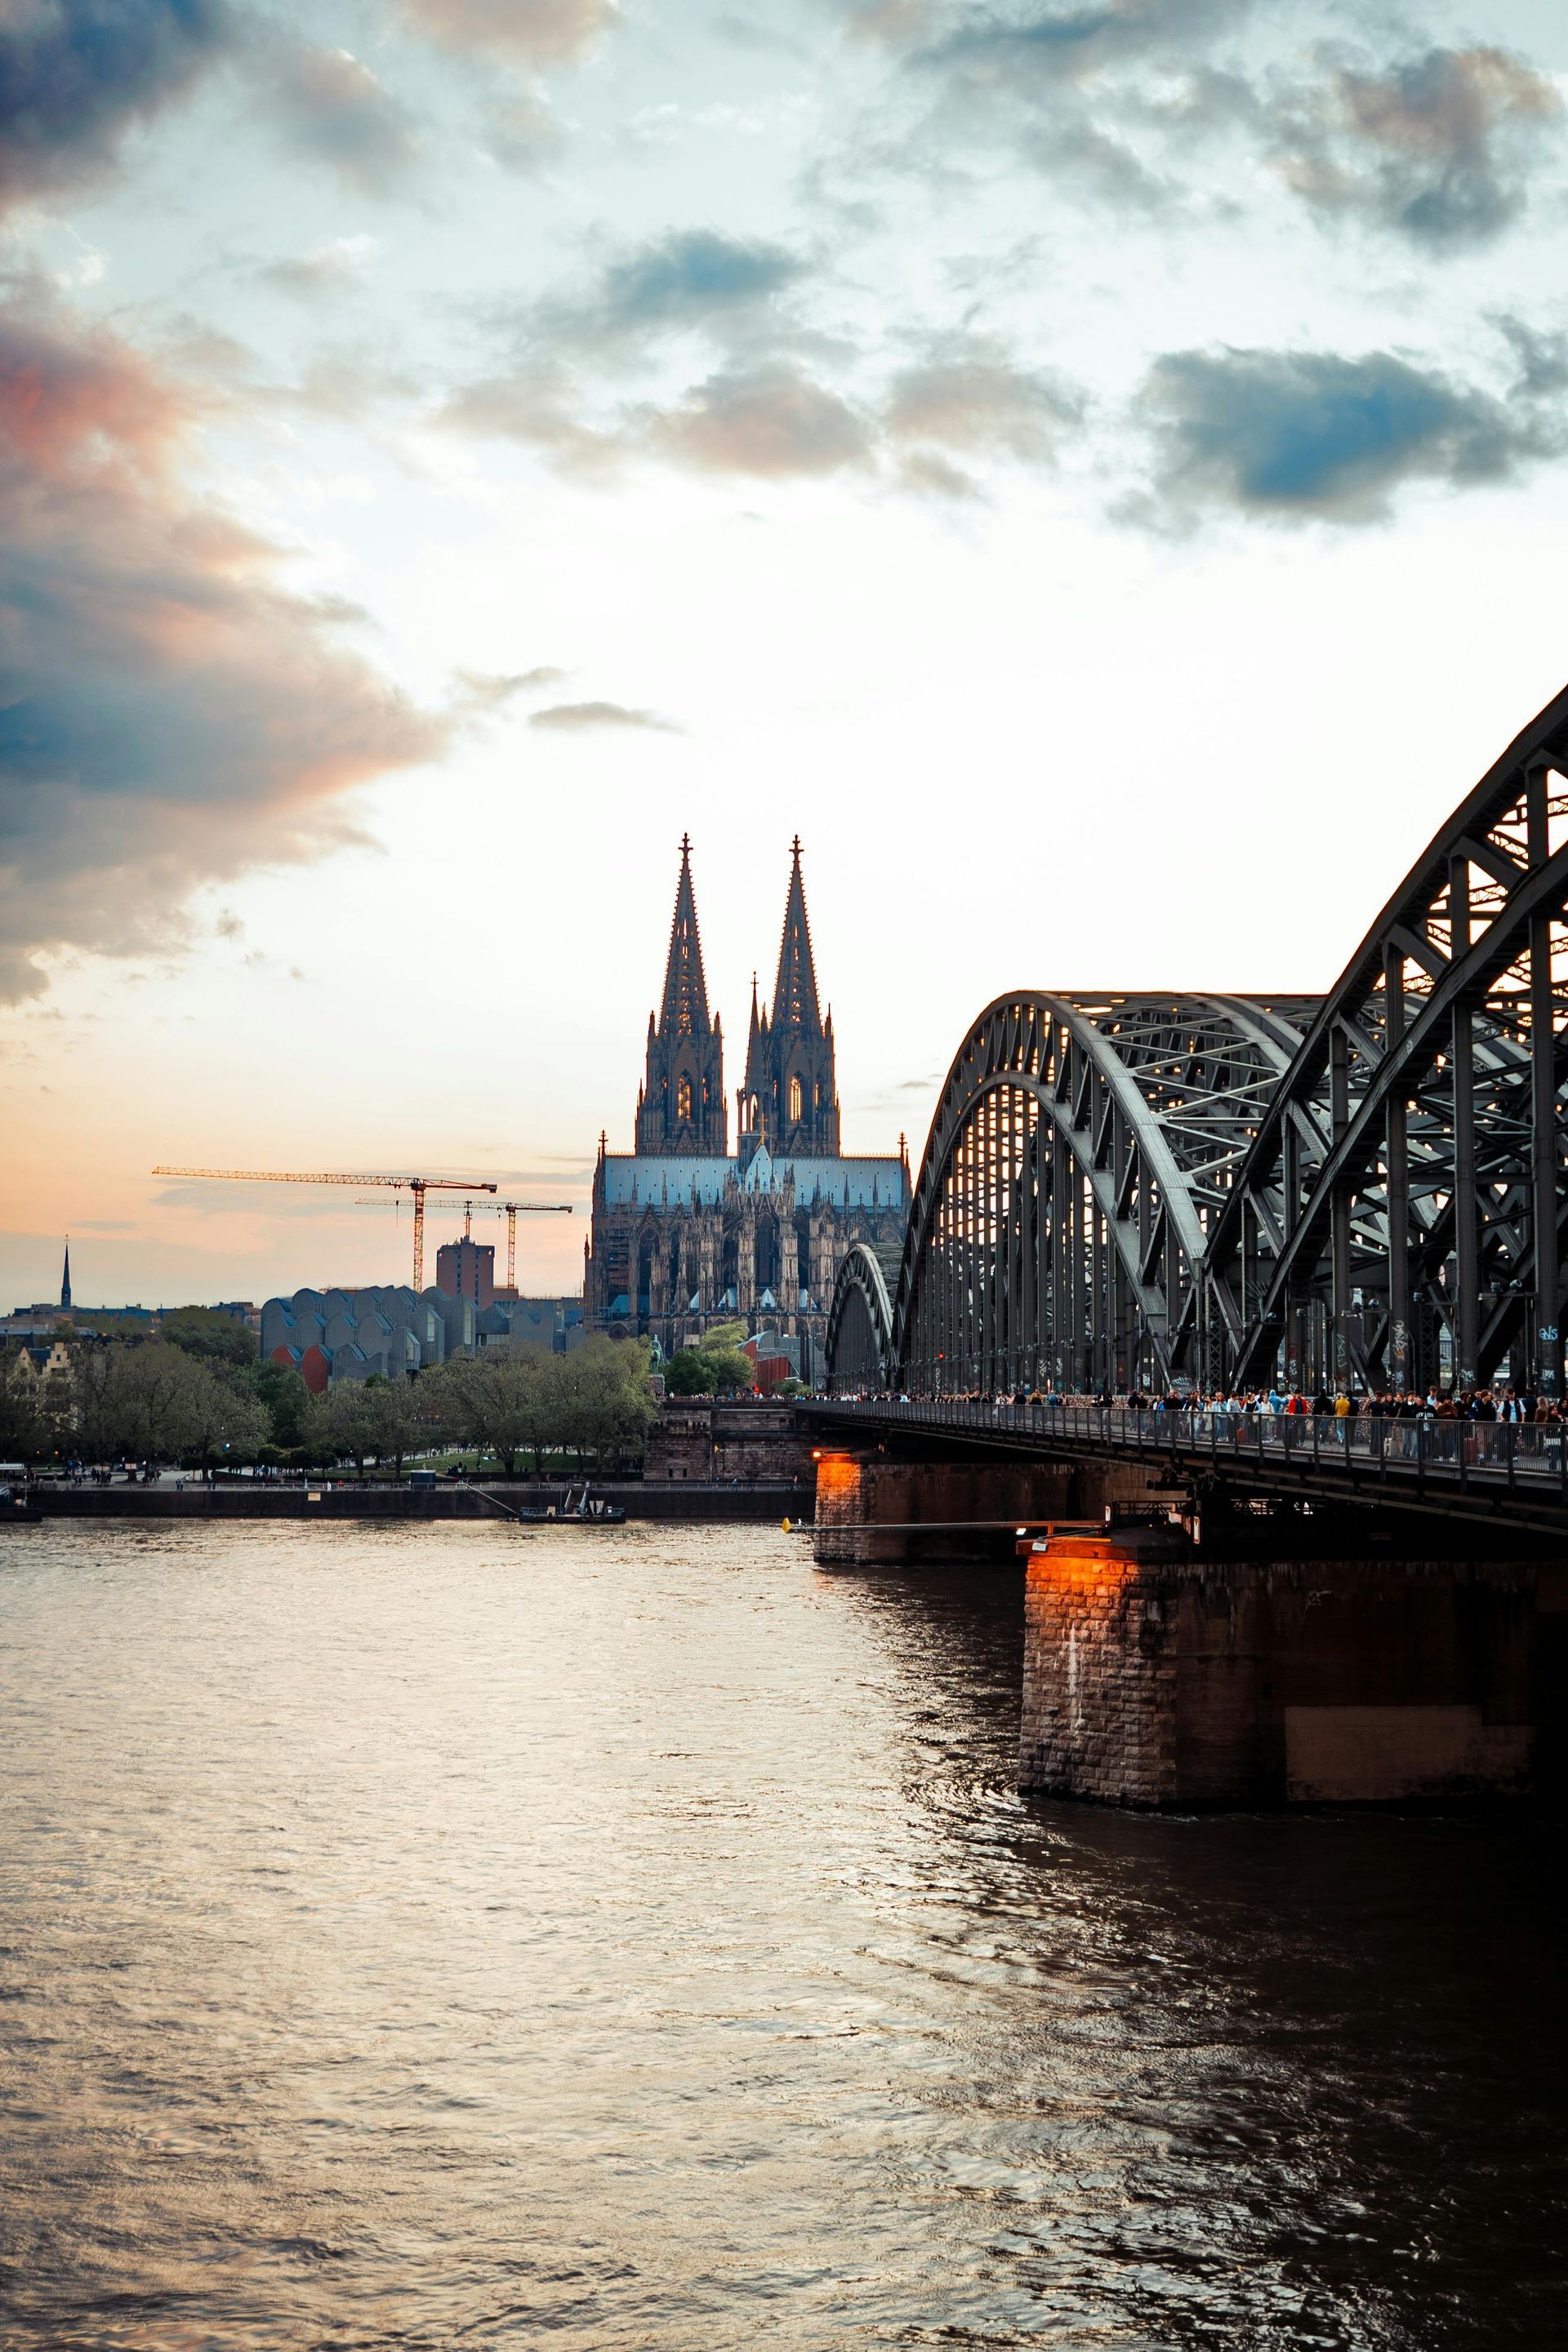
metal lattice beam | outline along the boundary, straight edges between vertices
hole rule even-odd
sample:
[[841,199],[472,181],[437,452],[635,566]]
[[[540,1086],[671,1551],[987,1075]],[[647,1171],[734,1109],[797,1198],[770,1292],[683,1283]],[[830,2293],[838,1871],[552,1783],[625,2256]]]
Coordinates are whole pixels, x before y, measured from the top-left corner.
[[885,1308],[865,1268],[847,1265],[829,1336],[830,1379],[836,1387],[895,1386],[918,1394],[1265,1380],[1408,1386],[1489,1380],[1502,1359],[1544,1394],[1559,1392],[1565,1192],[1563,1106],[1568,1044],[1568,690],[1517,739],[1427,845],[1326,998],[1017,992],[985,1009],[949,1069],[919,1175],[895,1293]]

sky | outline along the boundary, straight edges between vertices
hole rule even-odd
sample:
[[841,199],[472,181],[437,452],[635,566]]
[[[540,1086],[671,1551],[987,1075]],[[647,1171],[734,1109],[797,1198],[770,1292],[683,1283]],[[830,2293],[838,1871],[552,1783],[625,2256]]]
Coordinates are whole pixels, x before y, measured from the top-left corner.
[[1555,0],[1385,7],[1377,0],[0,0],[0,1305],[53,1297],[68,1230],[79,1300],[157,1304],[407,1278],[408,1213],[368,1193],[154,1179],[154,1164],[479,1175],[575,1214],[519,1221],[521,1287],[576,1287],[597,1136],[626,1149],[688,829],[710,987],[738,1085],[753,970],[771,987],[794,833],[801,834],[821,992],[834,1008],[846,1150],[921,1150],[943,1074],[981,1008],[1011,988],[1323,990],[1448,811],[1568,675],[1559,550],[1568,542],[1568,12]]

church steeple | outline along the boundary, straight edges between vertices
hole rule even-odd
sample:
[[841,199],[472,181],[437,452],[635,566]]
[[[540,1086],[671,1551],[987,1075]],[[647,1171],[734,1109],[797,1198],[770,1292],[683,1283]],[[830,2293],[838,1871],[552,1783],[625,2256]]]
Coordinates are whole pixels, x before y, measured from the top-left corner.
[[60,1300],[60,1309],[69,1312],[72,1303],[68,1234],[65,1242],[63,1270]]
[[773,1005],[753,1013],[744,1094],[745,1127],[753,1144],[764,1141],[773,1154],[837,1157],[839,1151],[839,1120],[831,1019],[821,1016],[801,866],[802,845],[797,835],[791,845],[792,860]]
[[726,1155],[728,1145],[727,1109],[723,1095],[721,1024],[710,1015],[690,866],[690,841],[684,835],[661,1008],[657,1019],[650,1012],[645,1083],[637,1102],[635,1148],[643,1154]]
[[772,1013],[773,1025],[789,1024],[810,1035],[821,1034],[816,977],[801,870],[801,843],[797,834],[792,843],[792,863]]
[[668,1035],[708,1035],[710,1027],[701,950],[690,867],[689,835],[682,835],[681,859],[658,1030]]

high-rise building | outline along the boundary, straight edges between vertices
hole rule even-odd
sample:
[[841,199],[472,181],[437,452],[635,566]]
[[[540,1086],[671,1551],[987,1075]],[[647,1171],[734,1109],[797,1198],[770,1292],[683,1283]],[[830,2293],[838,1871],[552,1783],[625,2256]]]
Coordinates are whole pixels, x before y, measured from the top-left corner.
[[794,843],[772,1003],[752,1000],[744,1084],[737,1092],[737,1153],[729,1155],[721,1021],[710,1013],[688,839],[683,839],[661,1006],[649,1016],[645,1078],[637,1101],[634,1151],[616,1155],[601,1138],[585,1260],[584,1316],[591,1328],[648,1333],[667,1356],[716,1322],[743,1318],[752,1330],[766,1328],[800,1338],[805,1369],[823,1339],[837,1266],[858,1240],[897,1244],[902,1237],[910,1195],[907,1154],[847,1157],[842,1153],[832,1018],[820,1003],[797,836]]
[[468,1237],[443,1244],[437,1249],[436,1288],[446,1297],[468,1299],[479,1311],[489,1307],[494,1303],[494,1245],[477,1244]]

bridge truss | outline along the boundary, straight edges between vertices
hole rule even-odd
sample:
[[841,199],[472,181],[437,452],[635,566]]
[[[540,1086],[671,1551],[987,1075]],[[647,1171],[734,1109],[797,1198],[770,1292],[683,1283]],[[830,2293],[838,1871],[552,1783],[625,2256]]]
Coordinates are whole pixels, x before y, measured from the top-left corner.
[[1435,836],[1325,998],[1019,992],[987,1006],[961,1045],[940,1096],[895,1281],[878,1253],[852,1251],[841,1272],[827,1333],[830,1383],[838,1392],[896,1389],[924,1395],[1251,1384],[1279,1376],[1291,1385],[1469,1386],[1497,1375],[1560,1393],[1564,1150],[1563,1104],[1568,1045],[1568,689],[1508,750]]

